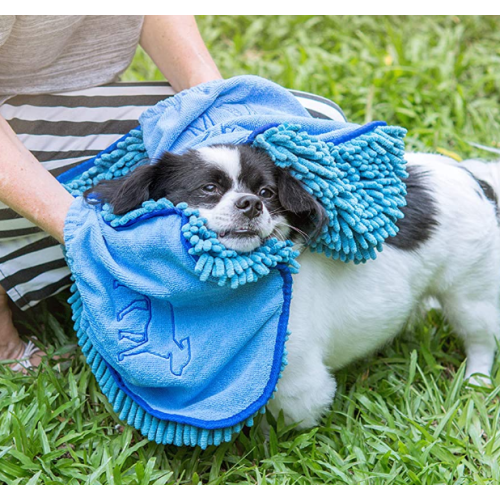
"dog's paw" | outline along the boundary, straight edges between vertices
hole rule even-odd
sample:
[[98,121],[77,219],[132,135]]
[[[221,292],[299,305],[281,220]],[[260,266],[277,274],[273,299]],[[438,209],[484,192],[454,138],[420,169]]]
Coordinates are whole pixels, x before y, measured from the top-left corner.
[[466,386],[470,388],[475,388],[479,387],[488,388],[492,388],[493,386],[490,376],[482,373],[473,373],[466,378]]

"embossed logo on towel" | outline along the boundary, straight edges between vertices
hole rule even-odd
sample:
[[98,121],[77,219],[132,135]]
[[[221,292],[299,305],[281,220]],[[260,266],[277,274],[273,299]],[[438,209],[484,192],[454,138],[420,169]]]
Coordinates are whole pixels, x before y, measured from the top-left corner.
[[[118,355],[118,361],[122,361],[127,357],[146,355],[162,358],[169,361],[168,365],[171,373],[175,376],[181,376],[183,371],[191,359],[190,337],[186,337],[180,340],[176,339],[174,310],[171,303],[167,301],[163,303],[168,312],[163,331],[151,332],[152,312],[151,298],[133,291],[115,280],[112,285],[116,293],[117,304],[116,317],[119,327],[117,332],[119,344],[121,349]],[[120,291],[126,292],[120,295]]]

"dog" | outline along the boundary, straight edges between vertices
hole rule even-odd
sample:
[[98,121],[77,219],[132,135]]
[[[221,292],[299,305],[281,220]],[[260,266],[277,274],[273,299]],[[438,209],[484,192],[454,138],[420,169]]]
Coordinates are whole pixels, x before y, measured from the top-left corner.
[[[292,334],[287,344],[288,364],[275,395],[267,407],[276,415],[283,409],[286,423],[298,423],[298,429],[315,426],[330,406],[336,393],[335,371],[372,353],[394,338],[428,299],[437,300],[454,331],[463,341],[467,358],[466,377],[478,385],[490,376],[500,332],[500,244],[499,213],[497,193],[500,188],[500,163],[488,164],[478,161],[460,163],[439,155],[415,153],[407,155],[407,206],[402,209],[405,217],[398,222],[399,233],[387,240],[383,250],[375,259],[359,265],[333,260],[322,254],[303,251],[298,259],[302,269],[294,278],[294,299],[291,306],[289,327]],[[235,146],[220,145],[190,151],[183,155],[165,153],[159,161],[139,167],[131,174],[121,179],[102,182],[86,193],[86,197],[111,203],[116,214],[124,214],[150,199],[167,198],[175,204],[183,202],[196,209],[225,246],[241,252],[250,252],[268,238],[293,239],[302,250],[325,224],[324,208],[286,171],[276,167],[267,154],[247,145]]]

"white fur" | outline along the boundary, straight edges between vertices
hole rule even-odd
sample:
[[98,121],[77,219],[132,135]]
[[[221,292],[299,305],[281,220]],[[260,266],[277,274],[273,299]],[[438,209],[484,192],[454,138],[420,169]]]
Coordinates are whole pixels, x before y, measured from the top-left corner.
[[[409,154],[407,160],[427,171],[437,204],[439,225],[430,239],[415,251],[403,251],[387,245],[377,259],[360,265],[331,260],[323,255],[305,251],[300,257],[301,270],[294,278],[294,289],[289,326],[291,334],[288,344],[288,365],[279,384],[275,399],[269,403],[273,413],[283,409],[287,422],[299,422],[302,428],[316,425],[335,395],[336,385],[332,372],[371,353],[393,339],[403,328],[413,313],[426,298],[433,298],[438,301],[457,335],[463,340],[467,358],[466,377],[479,373],[490,376],[497,341],[500,337],[500,234],[494,206],[481,195],[476,181],[452,160],[436,155]],[[473,174],[490,182],[496,192],[500,192],[500,164],[486,166],[480,162]]]
[[[216,206],[212,208],[199,207],[199,214],[207,220],[208,227],[219,234],[223,232],[234,228],[239,211],[235,207],[236,200],[245,194],[253,194],[245,192],[245,188],[240,184],[239,179],[241,171],[241,161],[239,149],[221,146],[200,148],[198,151],[203,160],[214,165],[225,171],[233,181],[232,188],[227,191]],[[246,238],[236,238],[229,235],[223,237],[219,236],[219,240],[227,247],[242,252],[250,252],[272,235],[278,237],[283,236],[288,238],[289,231],[285,224],[285,218],[277,215],[273,219],[264,204],[262,214],[257,218],[250,221],[243,216],[242,227],[257,231],[258,235]]]
[[[245,193],[231,189],[225,193],[218,204],[212,208],[198,208],[201,217],[207,218],[208,227],[218,233],[234,228],[234,223],[237,216],[237,209],[235,209],[235,201]],[[257,247],[267,238],[271,235],[275,227],[270,214],[264,205],[262,215],[254,220],[245,223],[257,231],[260,235],[247,238],[234,238],[230,236],[220,237],[219,235],[219,240],[227,247],[242,252],[249,252]]]
[[220,168],[226,171],[231,178],[236,179],[239,177],[241,171],[240,154],[238,149],[221,146],[215,147],[207,147],[201,148],[197,151],[203,159],[209,163],[215,164]]

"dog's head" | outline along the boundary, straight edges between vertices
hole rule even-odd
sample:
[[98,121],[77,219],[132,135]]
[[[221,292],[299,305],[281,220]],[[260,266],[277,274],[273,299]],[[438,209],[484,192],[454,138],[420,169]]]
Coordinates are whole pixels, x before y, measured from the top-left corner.
[[121,179],[103,182],[86,192],[86,197],[91,193],[97,194],[97,199],[111,203],[115,214],[124,214],[138,207],[146,200],[166,198],[175,204],[185,202],[192,208],[198,209],[202,217],[206,218],[208,228],[217,233],[219,239],[226,247],[243,252],[251,252],[270,236],[280,239],[295,238],[306,242],[320,231],[325,221],[325,213],[320,204],[304,190],[300,183],[282,168],[277,168],[267,154],[247,145],[237,146],[225,146],[221,145],[192,150],[182,155],[166,153],[157,162],[139,167],[131,174]]

